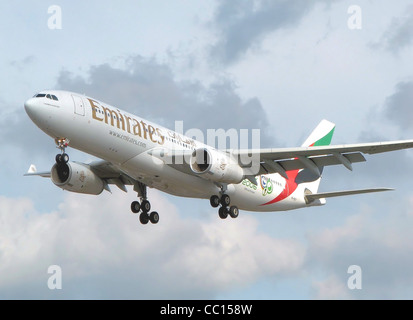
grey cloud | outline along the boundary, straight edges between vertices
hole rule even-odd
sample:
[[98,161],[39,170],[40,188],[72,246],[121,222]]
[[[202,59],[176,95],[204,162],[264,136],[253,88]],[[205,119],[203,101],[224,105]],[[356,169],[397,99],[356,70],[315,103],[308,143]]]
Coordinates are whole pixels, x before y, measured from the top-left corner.
[[22,59],[18,60],[11,60],[9,64],[14,67],[21,70],[22,69],[29,66],[29,65],[33,64],[36,60],[35,56],[31,55],[29,55]]
[[413,81],[409,81],[405,82],[401,82],[397,84],[395,93],[387,98],[385,102],[385,107],[384,116],[385,116],[400,128],[403,130],[410,130],[413,126]]
[[292,27],[298,23],[306,13],[308,13],[318,1],[314,0],[309,1],[295,0],[288,1],[282,0],[268,0],[246,1],[223,1],[221,0],[214,17],[212,24],[217,30],[219,34],[219,39],[212,49],[212,55],[216,57],[221,61],[225,63],[230,63],[240,58],[251,46],[260,42],[265,36],[271,32]]
[[401,17],[393,18],[389,27],[384,33],[381,38],[379,42],[372,44],[372,48],[377,48],[384,49],[393,53],[397,54],[401,50],[409,46],[413,43],[413,6],[406,7],[405,14]]
[[173,72],[167,65],[159,63],[152,59],[147,59],[137,56],[129,60],[127,70],[116,69],[106,64],[93,66],[90,70],[88,79],[74,76],[67,72],[61,72],[57,82],[57,87],[64,89],[86,94],[100,100],[129,111],[153,121],[157,121],[170,128],[174,128],[175,120],[182,120],[184,124],[184,131],[193,128],[198,128],[204,131],[208,129],[261,129],[261,146],[274,146],[275,142],[270,131],[266,114],[258,98],[253,97],[244,102],[237,93],[235,85],[229,79],[221,79],[207,86],[198,81],[177,81]]

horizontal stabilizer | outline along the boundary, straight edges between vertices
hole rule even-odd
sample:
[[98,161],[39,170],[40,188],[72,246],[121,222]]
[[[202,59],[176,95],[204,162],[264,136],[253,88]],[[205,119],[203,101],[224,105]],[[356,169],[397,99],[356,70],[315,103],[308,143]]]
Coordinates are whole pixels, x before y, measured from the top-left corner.
[[371,189],[367,189],[351,190],[345,191],[331,192],[312,194],[305,195],[305,199],[307,204],[309,204],[318,199],[322,199],[326,198],[343,196],[359,194],[378,192],[389,191],[395,190],[391,188],[373,188]]

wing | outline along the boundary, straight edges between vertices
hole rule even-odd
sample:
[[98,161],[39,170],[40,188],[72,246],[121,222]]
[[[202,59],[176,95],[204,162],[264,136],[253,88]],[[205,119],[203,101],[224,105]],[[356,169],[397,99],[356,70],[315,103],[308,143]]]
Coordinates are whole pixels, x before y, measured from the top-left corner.
[[[401,141],[396,141],[356,144],[306,147],[269,149],[249,150],[230,150],[233,156],[238,158],[239,163],[246,163],[245,159],[256,157],[260,159],[260,166],[258,174],[278,173],[287,178],[286,171],[307,168],[319,174],[319,167],[343,164],[347,169],[352,170],[352,163],[361,162],[366,161],[363,154],[374,154],[405,149],[413,148],[413,140],[403,140]],[[244,170],[248,172],[248,166],[244,166]],[[251,176],[258,173],[251,172]],[[244,157],[244,161],[240,160]]]
[[[110,162],[102,160],[98,160],[93,162],[88,165],[92,171],[104,181],[105,181],[107,185],[113,184],[123,191],[127,193],[126,185],[136,185],[138,182],[120,170]],[[110,192],[110,188],[107,186],[107,190]]]
[[49,178],[51,177],[51,173],[50,171],[38,172],[36,166],[33,164],[31,164],[28,170],[28,172],[23,176],[39,176],[47,178]]
[[[221,150],[221,152],[232,158],[244,169],[245,177],[256,184],[254,177],[261,174],[278,173],[288,179],[287,171],[307,168],[314,172],[316,175],[320,175],[320,168],[333,165],[344,165],[347,169],[352,170],[352,164],[366,161],[364,154],[374,154],[405,149],[413,148],[413,140],[405,140],[401,141],[394,141],[370,143],[323,146],[300,147],[290,148],[230,150]],[[197,175],[191,170],[189,165],[192,151],[186,150],[169,150],[162,148],[155,148],[147,152],[151,155],[163,160],[168,165],[185,174]]]

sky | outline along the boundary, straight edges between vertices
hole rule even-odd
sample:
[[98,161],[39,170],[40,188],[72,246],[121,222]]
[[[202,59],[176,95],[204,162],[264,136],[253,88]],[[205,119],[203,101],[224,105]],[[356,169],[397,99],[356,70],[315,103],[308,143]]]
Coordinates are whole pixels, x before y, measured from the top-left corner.
[[[0,299],[413,299],[413,204],[412,169],[413,151],[407,150],[367,157],[367,163],[355,164],[352,172],[341,166],[324,169],[320,192],[376,187],[396,188],[392,192],[328,199],[326,206],[286,212],[264,213],[241,212],[237,219],[221,220],[208,201],[174,197],[152,189],[148,191],[151,204],[160,214],[160,224],[143,226],[129,208],[136,195],[131,188],[127,194],[115,188],[98,196],[79,195],[60,190],[47,179],[22,176],[33,162],[39,170],[50,170],[57,152],[53,141],[31,122],[23,108],[24,101],[43,89],[63,89],[87,95],[173,129],[175,121],[183,121],[185,129],[261,129],[261,147],[298,147],[322,118],[337,124],[332,144],[368,142],[413,138],[413,1],[279,0],[224,0],[122,1],[114,5],[106,1],[21,1],[0,2],[0,178],[3,182],[0,187]],[[48,268],[54,264],[61,268],[62,288],[53,290],[48,288]],[[361,269],[361,289],[349,289],[349,267],[356,265]],[[94,160],[93,156],[68,148],[72,160],[87,162]]]

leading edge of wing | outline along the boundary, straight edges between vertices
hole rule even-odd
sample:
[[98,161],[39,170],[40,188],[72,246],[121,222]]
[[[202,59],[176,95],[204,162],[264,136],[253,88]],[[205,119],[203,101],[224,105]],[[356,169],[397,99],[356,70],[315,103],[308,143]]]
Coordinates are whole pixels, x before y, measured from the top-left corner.
[[248,156],[256,154],[259,154],[261,159],[277,160],[281,159],[294,158],[298,156],[313,156],[330,154],[335,153],[342,154],[340,153],[359,152],[369,154],[373,154],[392,151],[413,148],[413,140],[400,140],[396,141],[378,142],[372,143],[350,144],[338,145],[305,147],[283,148],[259,149],[231,150],[230,153],[235,156]]
[[380,192],[388,191],[392,191],[395,189],[389,188],[371,188],[369,189],[362,189],[350,190],[333,192],[329,192],[313,194],[309,194],[305,195],[305,199],[307,204],[309,204],[318,199],[322,199],[326,198],[335,197],[345,196],[352,195],[369,193]]

